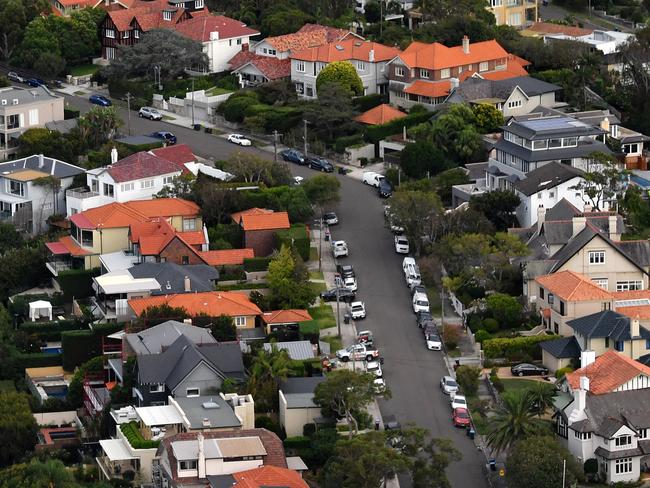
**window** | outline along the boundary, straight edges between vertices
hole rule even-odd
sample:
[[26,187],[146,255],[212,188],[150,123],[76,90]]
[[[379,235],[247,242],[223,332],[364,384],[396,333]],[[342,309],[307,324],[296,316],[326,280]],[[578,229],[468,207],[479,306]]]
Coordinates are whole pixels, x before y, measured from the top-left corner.
[[615,460],[615,474],[631,473],[633,470],[632,462],[632,458],[624,458]]
[[19,114],[13,114],[7,116],[7,129],[15,129],[20,127],[20,119]]
[[627,154],[634,153],[638,153],[639,151],[637,142],[633,144],[624,144],[622,147],[622,151]]
[[149,392],[152,393],[161,393],[165,391],[165,388],[163,384],[152,384],[154,385],[150,385]]
[[181,260],[183,265],[188,265],[189,263],[189,256],[185,255],[183,255]]
[[539,295],[540,299],[544,299],[545,293],[544,288],[540,287],[539,290]]
[[29,125],[38,125],[39,121],[39,116],[38,109],[30,109],[28,114],[29,118]]
[[617,282],[616,288],[617,292],[622,291],[643,290],[643,282],[639,280],[634,280],[632,281],[623,281]]
[[80,235],[81,239],[81,245],[85,247],[89,247],[92,248],[93,246],[93,231],[91,230],[82,230]]
[[114,39],[115,37],[115,31],[112,29],[105,29],[105,37]]
[[268,49],[268,54],[275,56],[277,53],[275,49]]
[[115,48],[113,47],[106,47],[105,50],[105,57],[108,61],[109,60],[115,59]]
[[91,182],[91,191],[98,193],[99,191],[99,181],[96,179],[92,179]]
[[125,39],[130,38],[130,34],[131,32],[130,30],[126,30],[125,32],[124,30],[123,37]]
[[195,9],[203,8],[204,6],[204,0],[195,0]]
[[502,0],[491,0],[491,6],[493,7],[497,7],[502,5]]
[[643,428],[638,430],[638,434],[637,435],[639,439],[646,439],[647,437],[648,430],[647,428]]
[[584,440],[586,440],[591,439],[592,435],[591,432],[580,432],[576,431],[575,430],[574,435],[577,439]]
[[198,467],[198,461],[196,460],[182,460],[180,461],[179,462],[179,470],[196,470]]
[[509,15],[509,18],[508,25],[515,26],[520,26],[522,22],[521,19],[521,13],[513,13]]
[[164,12],[163,10],[163,19],[167,21],[171,21],[173,12],[165,10]]
[[134,191],[134,184],[135,183],[131,182],[129,183],[122,184],[120,188],[122,192]]
[[563,438],[567,438],[568,434],[568,427],[566,422],[561,415],[557,416],[556,430],[557,434]]
[[555,196],[555,192],[553,191],[549,191],[549,198],[554,198]]
[[235,317],[235,326],[238,327],[245,327],[246,325],[246,317],[242,316],[239,316]]
[[163,184],[172,184],[174,179],[174,177],[172,176],[168,176],[163,178]]
[[646,350],[650,349],[650,339],[646,339]]
[[8,187],[7,189],[8,193],[14,195],[24,197],[25,195],[25,187],[24,183],[16,181],[11,180],[7,180],[8,182]]
[[559,306],[560,304],[560,313],[563,317],[565,314],[565,305],[564,301],[560,301]]
[[533,150],[547,149],[547,140],[536,140],[534,141],[533,142]]
[[445,68],[440,71],[440,77],[443,79],[449,78],[450,76],[450,70],[449,68]]
[[405,73],[404,68],[400,67],[396,67],[395,70],[395,76],[402,77],[404,77]]
[[632,443],[631,436],[632,435],[622,435],[615,438],[615,443],[616,447],[621,447],[630,445]]
[[183,219],[183,231],[192,231],[196,230],[196,219]]
[[140,185],[142,189],[152,188],[154,185],[154,180],[152,179],[148,180],[145,180],[141,181]]
[[608,279],[606,278],[595,278],[591,280],[600,287],[606,290],[608,289]]
[[139,31],[138,29],[134,29],[134,38],[139,39]]
[[624,342],[622,341],[615,341],[614,347],[616,351],[620,352],[624,351]]
[[198,388],[187,388],[186,391],[186,396],[189,397],[195,397],[200,395],[200,389]]
[[361,61],[356,61],[356,66],[357,70],[361,71],[365,71],[365,62]]
[[564,138],[563,141],[563,147],[573,147],[577,146],[577,138],[575,137],[572,137],[568,138]]
[[243,44],[242,43],[242,39],[240,38],[239,38],[236,40],[236,44],[239,45]]
[[305,73],[305,65],[304,61],[297,61],[296,64],[296,71]]
[[114,197],[114,189],[113,185],[105,183],[103,185],[103,193],[105,196]]
[[609,339],[607,336],[605,339],[605,348],[609,348]]
[[425,69],[420,69],[420,78],[424,78],[428,79],[429,77],[429,70]]
[[589,256],[589,264],[604,264],[605,262],[605,251],[589,251],[588,258]]
[[602,311],[611,310],[611,303],[609,302],[603,302],[601,306]]
[[230,39],[229,42],[229,46],[232,46],[232,39]]
[[549,140],[549,148],[558,148],[562,147],[562,139],[560,138],[553,138]]
[[479,72],[483,72],[488,70],[489,68],[489,63],[487,62],[481,62],[479,65]]

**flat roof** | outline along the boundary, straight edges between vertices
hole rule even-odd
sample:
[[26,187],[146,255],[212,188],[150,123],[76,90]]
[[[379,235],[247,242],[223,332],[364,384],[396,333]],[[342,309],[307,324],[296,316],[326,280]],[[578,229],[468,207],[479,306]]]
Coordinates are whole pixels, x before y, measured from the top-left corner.
[[101,254],[99,258],[101,262],[108,272],[127,270],[139,261],[137,256],[128,256],[123,250],[111,253]]
[[183,420],[182,416],[175,406],[171,405],[163,405],[161,406],[136,407],[135,410],[143,424],[148,427],[153,426],[182,424]]
[[129,451],[125,445],[123,440],[119,439],[103,439],[99,441],[102,448],[104,452],[110,461],[116,461],[136,459],[137,457],[133,456]]
[[18,171],[5,175],[3,175],[5,178],[17,181],[26,182],[49,176],[49,174],[44,172],[30,169],[27,169]]
[[218,395],[213,396],[187,397],[174,398],[170,401],[176,402],[183,413],[190,429],[205,429],[204,420],[208,422],[211,428],[241,427],[241,422],[228,402]]
[[156,279],[152,278],[135,278],[127,271],[114,271],[94,278],[99,287],[108,295],[113,294],[156,290],[160,290],[160,285]]

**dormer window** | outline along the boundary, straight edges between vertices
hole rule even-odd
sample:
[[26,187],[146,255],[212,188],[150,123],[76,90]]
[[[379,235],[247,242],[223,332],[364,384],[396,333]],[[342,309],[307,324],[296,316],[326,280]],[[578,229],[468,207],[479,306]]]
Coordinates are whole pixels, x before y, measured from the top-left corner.
[[198,466],[198,460],[194,459],[192,460],[181,460],[180,459],[178,468],[180,471],[193,470],[197,470]]
[[204,6],[204,0],[195,0],[195,9],[203,8]]
[[166,10],[164,11],[163,12],[163,19],[167,21],[171,21],[173,16],[173,11]]

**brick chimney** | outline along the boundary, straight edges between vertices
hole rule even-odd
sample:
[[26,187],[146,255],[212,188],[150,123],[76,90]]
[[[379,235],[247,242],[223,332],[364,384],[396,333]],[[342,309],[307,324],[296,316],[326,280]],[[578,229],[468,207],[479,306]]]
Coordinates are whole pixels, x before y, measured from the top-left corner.
[[572,222],[572,236],[574,236],[581,232],[586,226],[586,216],[583,215],[579,216],[573,217]]
[[635,318],[630,321],[630,334],[632,339],[640,337],[640,327],[639,318],[637,315]]
[[543,224],[545,220],[545,216],[546,210],[543,205],[540,205],[537,210],[537,232],[539,233]]
[[618,216],[615,214],[610,214],[608,217],[608,225],[609,235],[610,239],[617,241],[621,239],[621,235],[618,228]]
[[467,35],[464,35],[462,41],[462,48],[465,55],[466,53],[466,55],[470,53],[470,41]]

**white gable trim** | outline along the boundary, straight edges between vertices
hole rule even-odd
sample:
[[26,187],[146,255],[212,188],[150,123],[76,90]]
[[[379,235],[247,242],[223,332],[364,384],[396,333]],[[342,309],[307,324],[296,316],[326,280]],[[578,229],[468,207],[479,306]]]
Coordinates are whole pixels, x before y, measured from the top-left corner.
[[626,391],[650,388],[650,377],[644,374],[639,374],[633,378],[616,388],[614,391]]

